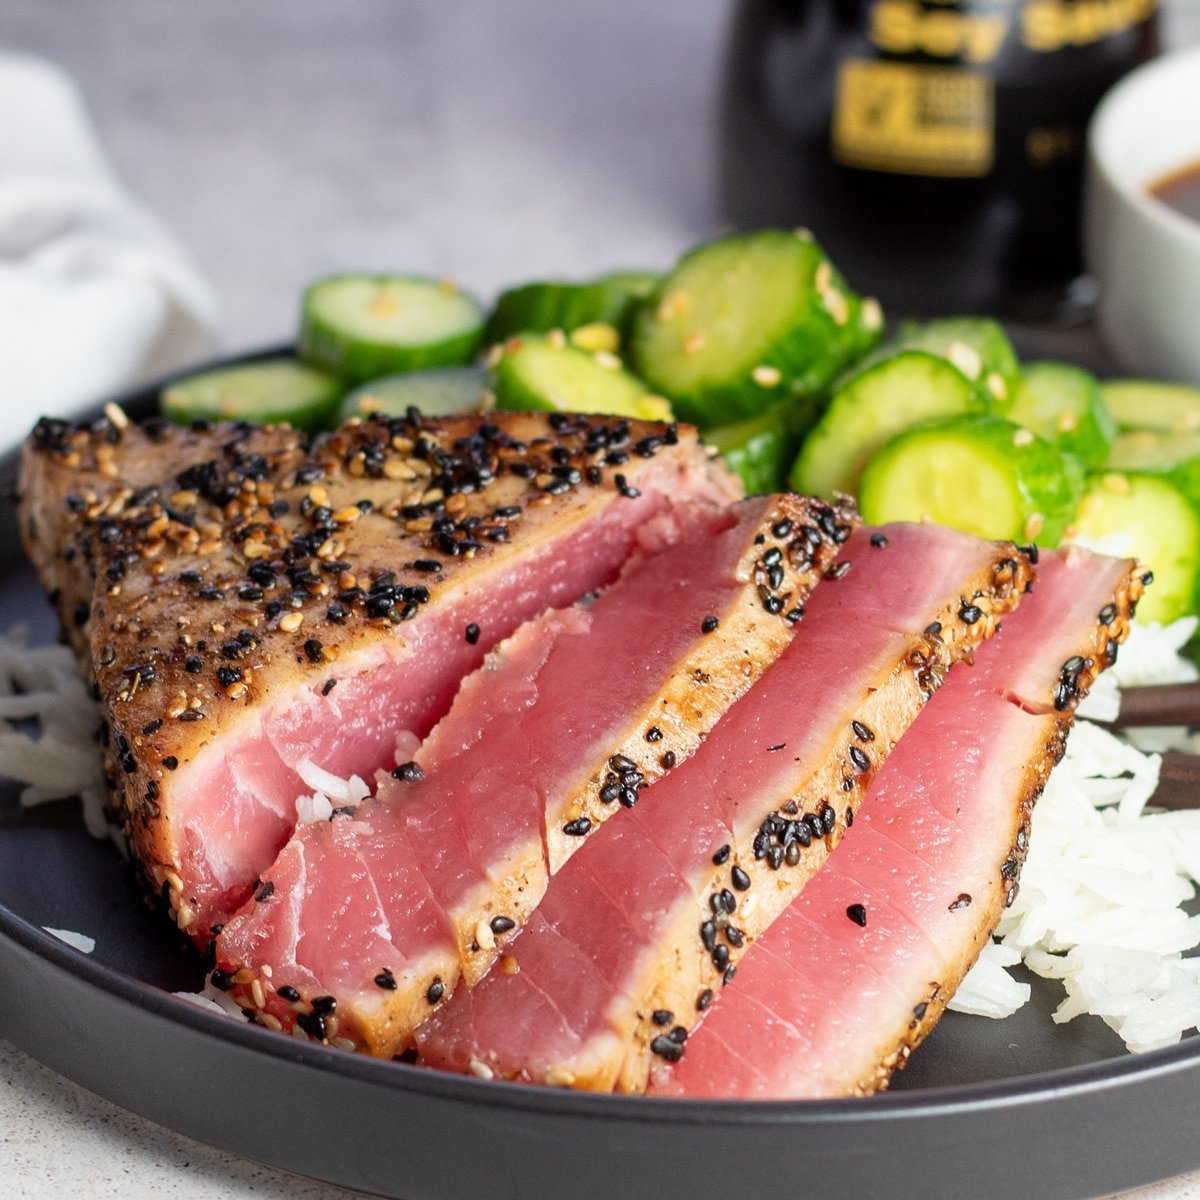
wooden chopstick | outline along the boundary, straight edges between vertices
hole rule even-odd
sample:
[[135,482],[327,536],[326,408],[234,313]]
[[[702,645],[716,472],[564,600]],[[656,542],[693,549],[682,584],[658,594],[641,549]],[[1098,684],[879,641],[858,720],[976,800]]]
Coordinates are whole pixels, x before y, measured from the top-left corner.
[[1158,725],[1177,725],[1200,726],[1200,681],[1188,683],[1122,689],[1120,714],[1111,724],[1117,728],[1125,728]]
[[1155,807],[1171,810],[1200,809],[1200,756],[1177,751],[1168,751],[1163,754],[1158,787],[1149,803]]

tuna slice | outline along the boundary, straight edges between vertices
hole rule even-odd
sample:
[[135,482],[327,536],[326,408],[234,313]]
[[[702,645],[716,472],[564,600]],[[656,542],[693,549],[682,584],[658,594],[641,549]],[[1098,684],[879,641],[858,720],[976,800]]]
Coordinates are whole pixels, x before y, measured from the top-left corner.
[[743,948],[779,914],[824,861],[852,814],[869,779],[953,662],[967,654],[1018,600],[1030,577],[1028,561],[1013,545],[988,543],[936,526],[898,525],[854,535],[831,582],[818,586],[792,644],[745,698],[731,708],[693,758],[649,790],[629,818],[605,827],[553,882],[527,929],[478,987],[460,994],[417,1033],[422,1060],[448,1069],[599,1090],[644,1089],[653,1055],[677,1058],[690,1028],[733,973]]
[[1043,558],[1036,587],[994,641],[979,650],[974,670],[959,668],[927,707],[873,784],[849,834],[818,877],[745,957],[736,985],[720,998],[691,1038],[679,1065],[656,1067],[652,1090],[661,1094],[738,1098],[800,1098],[872,1092],[881,1088],[931,1028],[994,927],[1016,884],[1027,846],[1032,805],[1062,752],[1074,707],[1097,673],[1112,661],[1142,587],[1129,563],[1074,550]]
[[[199,940],[244,901],[295,826],[297,797],[312,790],[298,774],[308,763],[344,778],[394,766],[398,738],[409,747],[444,715],[463,676],[478,667],[488,649],[527,620],[611,582],[634,550],[652,552],[695,528],[722,528],[735,486],[687,429],[603,419],[535,415],[354,421],[307,451],[290,432],[238,426],[182,431],[160,423],[136,429],[116,410],[90,427],[41,422],[25,449],[21,489],[23,533],[48,588],[57,588],[69,622],[91,575],[97,580],[88,631],[92,664],[110,725],[109,769],[116,806],[152,890],[168,899],[178,924]],[[82,584],[66,582],[85,548],[92,561]]]
[[453,707],[416,756],[352,815],[303,826],[264,877],[263,886],[217,939],[218,982],[233,988],[235,997],[286,1027],[297,1021],[312,1035],[344,1038],[378,1055],[394,1055],[463,974],[470,984],[480,978],[543,896],[548,879],[607,817],[636,803],[643,788],[693,751],[726,709],[786,647],[808,593],[852,530],[851,516],[818,501],[785,496],[755,499],[729,510],[727,531],[683,541],[626,575],[590,605],[552,613],[522,629],[465,683]]

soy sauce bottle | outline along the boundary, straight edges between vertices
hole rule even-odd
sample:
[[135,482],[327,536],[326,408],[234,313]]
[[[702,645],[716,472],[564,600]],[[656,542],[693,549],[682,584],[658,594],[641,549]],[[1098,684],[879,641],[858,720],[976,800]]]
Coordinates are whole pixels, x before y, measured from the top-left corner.
[[803,225],[810,228],[856,288],[877,294],[890,312],[918,316],[970,312],[1029,319],[1071,319],[1088,300],[1081,273],[1080,214],[1085,132],[1090,114],[1107,88],[1157,49],[1157,0],[741,0],[731,32],[722,103],[721,187],[725,212],[736,226]]

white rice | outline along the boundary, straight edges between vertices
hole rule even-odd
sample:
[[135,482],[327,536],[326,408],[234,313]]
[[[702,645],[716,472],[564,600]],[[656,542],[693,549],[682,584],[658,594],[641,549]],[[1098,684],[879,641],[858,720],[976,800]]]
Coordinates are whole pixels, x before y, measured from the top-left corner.
[[77,950],[85,954],[91,954],[95,948],[95,940],[89,936],[73,931],[43,926],[43,930]]
[[[1185,729],[1138,730],[1118,738],[1093,721],[1112,721],[1119,709],[1119,687],[1192,681],[1198,671],[1178,654],[1198,624],[1189,618],[1166,627],[1136,626],[1115,667],[1102,676],[1082,706],[1063,761],[1055,770],[1034,812],[1030,849],[1018,896],[950,1006],[958,1011],[999,1018],[1015,1012],[1029,1000],[1030,989],[1007,970],[1020,962],[1035,974],[1061,981],[1066,995],[1053,1017],[1061,1023],[1088,1012],[1102,1018],[1135,1051],[1172,1043],[1200,1024],[1200,957],[1182,957],[1200,945],[1200,917],[1189,917],[1183,908],[1200,882],[1200,810],[1168,813],[1145,811],[1158,779],[1161,750],[1178,747],[1200,753],[1200,736]],[[97,734],[101,719],[66,646],[31,647],[24,628],[0,636],[0,773],[22,784],[21,803],[29,805],[79,796],[88,830],[101,839],[113,833],[104,815],[105,789]],[[299,822],[328,820],[335,807],[357,806],[372,790],[362,778],[342,779],[307,759],[297,769],[311,793],[295,802]],[[177,993],[183,1000],[242,1019],[243,1014],[228,997],[210,986],[200,993]],[[85,953],[95,946],[91,938],[70,931],[48,930]],[[398,746],[398,761],[411,757],[411,738]]]
[[1200,811],[1162,812],[1145,811],[1157,783],[1161,749],[1199,747],[1186,729],[1144,730],[1119,738],[1092,721],[1113,719],[1119,710],[1119,687],[1194,681],[1198,671],[1178,654],[1197,626],[1191,617],[1167,627],[1136,626],[1115,667],[1104,675],[1080,708],[1080,719],[1033,815],[1029,854],[1018,896],[951,1004],[951,1009],[994,1017],[1008,1016],[1028,1001],[1031,989],[1012,978],[1005,969],[1021,962],[1036,975],[1061,981],[1066,996],[1052,1018],[1061,1024],[1087,1012],[1102,1018],[1134,1052],[1173,1043],[1200,1024],[1200,959],[1182,956],[1200,945],[1200,917],[1189,917],[1182,906],[1193,897],[1200,878]]

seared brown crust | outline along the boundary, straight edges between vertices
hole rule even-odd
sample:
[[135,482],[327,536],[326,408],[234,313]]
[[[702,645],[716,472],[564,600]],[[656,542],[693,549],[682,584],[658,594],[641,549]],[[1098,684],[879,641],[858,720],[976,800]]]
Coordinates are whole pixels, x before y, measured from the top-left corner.
[[[138,428],[115,410],[88,426],[43,421],[25,446],[21,490],[22,528],[46,586],[59,590],[59,612],[71,617],[89,586],[71,572],[85,544],[95,584],[87,644],[110,724],[108,770],[117,812],[154,893],[165,893],[182,929],[192,918],[179,878],[179,848],[170,821],[170,783],[203,749],[273,697],[322,680],[383,640],[399,641],[439,595],[469,589],[490,567],[522,556],[533,542],[552,539],[611,503],[623,503],[652,472],[659,490],[726,501],[738,495],[732,476],[708,458],[693,429],[612,419],[540,414],[354,420],[308,450],[293,431],[228,424],[189,432],[157,422]],[[94,495],[81,507],[69,499],[75,494]]]
[[[852,505],[843,499],[834,504],[789,493],[745,503],[762,507],[753,529],[746,528],[747,549],[733,571],[741,585],[709,634],[700,629],[687,658],[676,664],[644,711],[628,713],[628,737],[611,747],[593,771],[585,767],[566,797],[565,811],[543,841],[534,831],[523,854],[507,861],[503,879],[489,878],[463,912],[449,916],[458,940],[457,953],[430,954],[420,977],[394,979],[394,986],[371,995],[371,1008],[341,1002],[336,1020],[325,1025],[347,1043],[376,1056],[391,1058],[410,1046],[413,1032],[430,1014],[429,989],[436,985],[447,998],[462,983],[473,987],[503,954],[545,894],[549,879],[599,825],[620,812],[619,789],[646,786],[693,753],[727,708],[751,687],[789,644],[804,603],[860,521]],[[282,999],[258,965],[227,959],[219,937],[215,956],[231,997],[258,1017],[265,1015],[289,1033],[308,1014],[312,997]],[[587,833],[567,835],[564,827],[582,819]],[[491,923],[497,917],[510,923],[503,933],[495,933]]]
[[991,937],[1005,909],[1011,905],[1018,894],[1020,872],[1027,855],[1033,809],[1045,787],[1051,772],[1062,758],[1078,704],[1088,692],[1098,675],[1115,660],[1116,647],[1127,638],[1136,605],[1144,589],[1142,570],[1131,562],[1122,584],[1114,596],[1112,621],[1092,626],[1062,668],[1053,711],[1043,715],[1044,734],[1040,752],[1027,762],[1013,800],[1011,833],[1007,841],[1007,849],[997,865],[998,887],[989,888],[986,898],[976,897],[970,909],[977,917],[969,942],[965,942],[942,979],[930,982],[927,994],[914,998],[913,1019],[872,1071],[854,1085],[853,1094],[865,1095],[886,1089],[893,1074],[905,1066],[913,1052],[938,1022],[963,979]]
[[[763,820],[752,843],[732,846],[697,892],[703,903],[682,915],[667,952],[659,957],[639,993],[639,1004],[622,1033],[628,1049],[623,1064],[599,1063],[596,1075],[574,1075],[569,1082],[572,1087],[639,1092],[645,1089],[652,1059],[650,1045],[663,1031],[652,1019],[656,1010],[669,1012],[686,1028],[699,1018],[697,999],[705,990],[719,991],[727,971],[795,898],[838,844],[873,778],[953,663],[969,657],[973,648],[996,631],[999,620],[1018,603],[1034,574],[1026,555],[1010,543],[997,543],[994,556],[962,589],[921,640],[872,689],[854,715],[847,738],[841,738],[800,793]],[[812,838],[808,846],[792,840],[792,857],[786,854],[782,830],[796,821],[806,822]],[[721,901],[734,870],[743,872],[735,919]],[[858,730],[864,728],[873,736],[865,751]],[[967,603],[980,612],[968,622],[963,615]],[[755,853],[758,839],[764,839],[765,854]],[[711,926],[708,938],[696,929]]]

